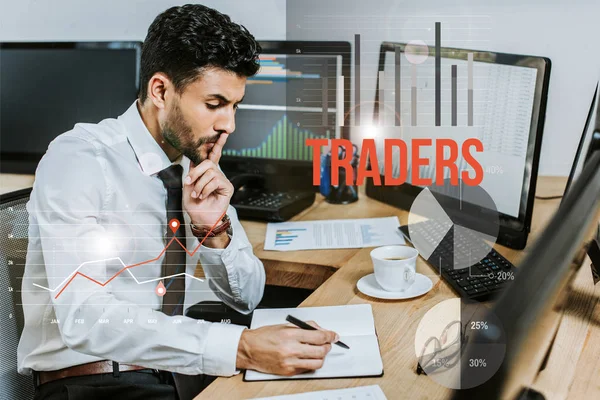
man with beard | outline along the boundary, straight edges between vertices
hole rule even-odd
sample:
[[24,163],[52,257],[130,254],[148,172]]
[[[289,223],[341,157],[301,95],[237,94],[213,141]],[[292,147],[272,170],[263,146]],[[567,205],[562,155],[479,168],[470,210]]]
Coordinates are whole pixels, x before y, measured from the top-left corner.
[[104,120],[97,124],[79,124],[54,140],[37,168],[34,187],[27,208],[30,214],[29,245],[23,282],[25,325],[18,351],[19,373],[33,374],[37,399],[188,399],[200,391],[206,376],[230,376],[246,368],[287,376],[320,368],[337,335],[322,329],[307,331],[285,324],[250,330],[240,326],[200,322],[183,316],[186,290],[194,280],[194,272],[199,261],[211,288],[227,305],[242,313],[252,312],[262,297],[265,281],[264,267],[252,252],[252,248],[230,202],[234,188],[218,167],[222,149],[235,127],[235,110],[244,97],[246,79],[258,72],[259,45],[245,28],[232,22],[229,17],[201,5],[174,7],[159,15],[149,28],[141,53],[141,89],[137,100],[120,118]]

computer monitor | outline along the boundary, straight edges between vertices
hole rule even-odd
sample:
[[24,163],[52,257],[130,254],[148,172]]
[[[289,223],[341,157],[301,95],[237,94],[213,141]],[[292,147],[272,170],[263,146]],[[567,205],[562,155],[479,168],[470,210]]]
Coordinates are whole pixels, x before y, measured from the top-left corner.
[[[433,46],[420,54],[403,43],[383,42],[380,49],[373,125],[402,129],[403,139],[410,142],[412,135],[423,135],[431,139],[446,138],[449,133],[459,133],[480,139],[484,150],[476,156],[484,171],[483,180],[480,185],[494,201],[500,225],[497,242],[512,248],[521,248],[525,246],[531,223],[550,72],[550,59],[541,57],[442,47],[440,51],[441,98],[439,116],[436,107],[436,50]],[[408,210],[423,187],[411,185],[410,173],[407,182],[397,186],[376,186],[367,181],[366,195]],[[462,207],[470,201],[462,199],[460,210],[446,210],[455,221],[476,230],[477,223],[472,216],[479,212],[465,213]],[[436,186],[435,181],[428,189],[451,198],[458,197],[461,190],[449,190],[445,186]],[[421,168],[420,176],[435,174],[435,159],[431,157],[429,166]],[[483,214],[490,210],[483,204],[471,204],[471,209],[480,208]],[[458,169],[468,169],[463,162]],[[381,101],[380,92],[386,93]],[[386,165],[380,163],[380,170]]]
[[600,137],[593,141],[592,140],[596,131],[600,133],[600,129],[596,128],[595,122],[600,116],[597,109],[598,99],[598,84],[597,84],[587,116],[583,131],[580,139],[569,175],[565,189],[564,194],[567,193],[573,181],[580,173],[585,161],[591,154],[594,148],[594,142],[599,142]]
[[230,179],[242,175],[260,177],[267,188],[285,191],[289,189],[315,191],[319,188],[312,185],[312,148],[305,144],[305,140],[311,138],[338,138],[347,136],[340,127],[343,123],[344,111],[349,109],[350,99],[350,66],[351,48],[349,42],[307,41],[259,41],[263,51],[260,55],[260,69],[257,75],[248,79],[245,96],[236,113],[236,129],[227,142],[219,165]]
[[[500,345],[506,349],[501,366],[491,379],[474,389],[454,391],[453,400],[476,398],[507,397],[507,383],[516,376],[520,376],[527,362],[522,355],[525,346],[550,343],[546,340],[540,340],[538,328],[544,324],[544,317],[556,311],[556,302],[566,304],[559,299],[569,293],[568,287],[585,261],[586,250],[592,264],[591,274],[597,283],[600,260],[600,239],[598,225],[600,214],[600,102],[597,85],[587,117],[583,133],[577,151],[565,193],[559,208],[531,249],[520,263],[515,279],[483,319],[500,326],[487,326],[487,331],[473,332],[475,336],[470,338],[463,351],[461,370],[464,374],[470,373],[467,361],[476,354],[481,354],[481,349],[490,349]],[[495,331],[502,331],[503,335],[488,335]],[[535,330],[536,339],[532,341],[530,337]],[[546,334],[548,339],[555,333],[551,331]],[[519,393],[511,397],[519,397]]]
[[[489,314],[484,318],[492,322],[486,325],[486,330],[474,331],[463,349],[460,372],[465,376],[481,372],[470,369],[468,360],[490,349],[505,348],[504,358],[497,372],[487,382],[468,390],[455,390],[452,400],[479,398],[531,398],[503,392],[507,384],[522,375],[530,364],[530,357],[523,357],[523,353],[531,355],[529,346],[548,345],[555,331],[546,331],[553,324],[544,323],[544,317],[556,312],[557,303],[566,304],[567,286],[571,283],[584,260],[585,252],[580,250],[588,245],[593,245],[600,216],[600,143],[596,142],[593,150],[584,165],[578,178],[574,180],[561,205],[531,249],[519,264],[518,272],[514,280],[492,307]],[[600,121],[597,121],[597,130],[600,134]],[[539,335],[545,333],[545,338]]]
[[37,165],[50,143],[56,136],[73,128],[75,124],[81,122],[96,123],[108,117],[116,117],[124,112],[137,97],[139,81],[140,42],[114,42],[8,43],[0,43],[0,133],[0,172],[5,173],[34,173]]

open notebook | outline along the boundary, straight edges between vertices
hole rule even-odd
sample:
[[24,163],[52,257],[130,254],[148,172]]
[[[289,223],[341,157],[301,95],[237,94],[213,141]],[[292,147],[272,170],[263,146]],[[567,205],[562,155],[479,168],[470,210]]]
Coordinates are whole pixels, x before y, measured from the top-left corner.
[[258,309],[254,311],[251,327],[253,329],[268,325],[285,324],[288,314],[304,321],[313,320],[322,327],[337,332],[340,336],[340,340],[349,346],[350,350],[334,345],[325,359],[323,367],[318,370],[290,377],[263,373],[250,370],[246,371],[244,381],[276,380],[285,379],[308,379],[325,378],[379,376],[383,375],[383,368],[371,305],[367,304],[355,305],[320,307],[270,309]]

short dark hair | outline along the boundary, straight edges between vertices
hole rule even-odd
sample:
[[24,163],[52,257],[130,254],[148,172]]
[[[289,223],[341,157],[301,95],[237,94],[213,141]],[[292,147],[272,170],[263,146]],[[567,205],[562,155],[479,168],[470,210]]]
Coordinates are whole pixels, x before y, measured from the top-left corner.
[[179,93],[200,75],[204,69],[212,67],[221,68],[235,73],[240,76],[249,77],[257,73],[259,67],[258,56],[261,51],[261,47],[245,27],[231,21],[230,17],[215,10],[199,4],[189,4],[170,8],[157,16],[150,26],[141,51],[140,91],[138,95],[142,103],[146,100],[149,80],[157,72],[164,72],[173,83]]

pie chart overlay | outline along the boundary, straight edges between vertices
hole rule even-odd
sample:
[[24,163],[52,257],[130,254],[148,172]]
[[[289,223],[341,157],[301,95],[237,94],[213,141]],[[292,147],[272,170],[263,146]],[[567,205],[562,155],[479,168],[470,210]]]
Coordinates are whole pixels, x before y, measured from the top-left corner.
[[506,347],[506,340],[504,331],[497,317],[486,307],[481,303],[462,300],[457,298],[443,301],[430,309],[421,320],[417,328],[414,345],[418,364],[418,373],[425,374],[439,384],[450,389],[468,389],[481,385],[491,378],[498,370],[504,359]]
[[[465,185],[461,180],[456,184],[452,185],[449,179],[445,179],[443,186],[437,186],[423,189],[413,201],[408,218],[408,228],[411,241],[422,257],[428,260],[432,257],[435,250],[441,245],[445,246],[452,254],[454,269],[466,268],[479,262],[489,253],[496,241],[498,235],[499,223],[497,208],[492,198],[482,187]],[[427,229],[423,229],[424,223]]]

